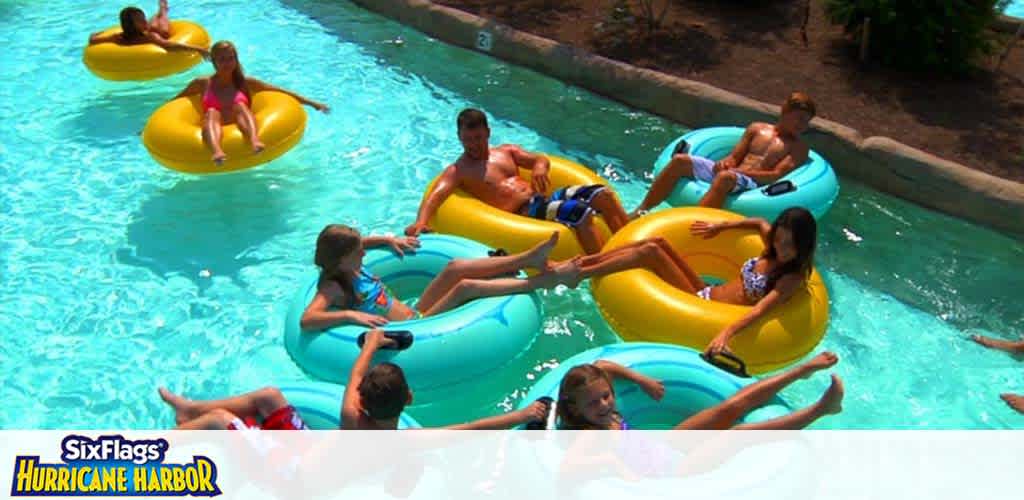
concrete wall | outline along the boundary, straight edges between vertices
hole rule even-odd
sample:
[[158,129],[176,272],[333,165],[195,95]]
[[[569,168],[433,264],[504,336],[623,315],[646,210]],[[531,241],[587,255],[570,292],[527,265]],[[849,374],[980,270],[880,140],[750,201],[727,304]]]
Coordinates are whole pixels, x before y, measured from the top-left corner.
[[[712,86],[611,60],[573,47],[517,30],[465,12],[435,4],[427,0],[352,0],[358,5],[405,24],[447,43],[483,52],[512,63],[530,68],[637,108],[666,117],[688,126],[743,125],[754,120],[773,120],[779,106],[756,101]],[[1024,184],[995,177],[908,146],[886,137],[862,137],[858,130],[816,117],[807,136],[808,144],[829,160],[840,175],[858,180],[876,189],[937,210],[978,223],[1024,239]]]

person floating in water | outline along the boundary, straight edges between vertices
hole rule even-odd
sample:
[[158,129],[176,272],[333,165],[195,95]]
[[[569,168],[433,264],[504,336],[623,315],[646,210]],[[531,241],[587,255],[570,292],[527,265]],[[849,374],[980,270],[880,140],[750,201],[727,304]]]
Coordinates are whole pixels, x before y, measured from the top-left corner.
[[203,141],[212,152],[212,161],[219,166],[228,158],[221,145],[223,125],[235,123],[250,143],[254,153],[260,153],[265,147],[258,135],[257,124],[251,108],[253,99],[253,93],[264,91],[274,91],[286,94],[305,104],[325,113],[330,110],[327,105],[257,79],[246,77],[239,61],[235,46],[230,41],[218,41],[211,49],[212,61],[216,71],[214,75],[195,79],[174,98],[201,94],[204,116],[202,130]]
[[671,160],[660,172],[640,205],[630,214],[631,218],[642,215],[665,200],[683,177],[699,179],[712,185],[698,203],[702,207],[721,208],[729,194],[737,193],[775,182],[805,163],[809,156],[809,148],[800,137],[808,128],[810,121],[816,114],[816,107],[812,99],[802,92],[795,92],[783,103],[779,120],[774,124],[755,122],[748,126],[741,139],[726,157],[716,162],[707,158],[682,153],[674,154]]
[[135,45],[151,43],[159,46],[169,51],[178,50],[189,50],[198,52],[205,58],[209,58],[210,54],[205,48],[177,42],[170,41],[170,22],[168,16],[168,6],[166,0],[160,0],[157,14],[148,22],[143,11],[136,7],[127,7],[121,10],[120,15],[121,32],[107,35],[101,35],[102,32],[93,33],[89,39],[89,46],[104,43],[113,43],[121,45]]
[[[428,222],[447,197],[460,188],[487,204],[504,211],[528,217],[558,222],[573,229],[583,250],[589,254],[597,253],[605,243],[592,218],[601,214],[613,234],[628,222],[627,215],[614,194],[603,185],[570,186],[556,190],[549,196],[545,195],[550,186],[548,172],[551,164],[545,156],[523,150],[520,146],[507,144],[494,147],[489,145],[490,131],[486,116],[481,110],[465,109],[457,117],[457,133],[464,150],[456,162],[446,168],[431,192],[426,196],[420,206],[415,222],[406,228],[405,235],[414,236],[430,230]],[[532,171],[532,184],[519,176],[519,167]]]

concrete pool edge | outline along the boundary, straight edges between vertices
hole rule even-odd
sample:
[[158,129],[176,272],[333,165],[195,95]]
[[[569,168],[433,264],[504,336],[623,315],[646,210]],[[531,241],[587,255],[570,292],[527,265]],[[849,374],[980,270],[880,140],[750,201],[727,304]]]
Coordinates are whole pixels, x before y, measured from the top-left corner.
[[[436,4],[428,0],[351,0],[357,5],[402,23],[447,43],[484,53],[511,63],[523,66],[616,100],[635,108],[663,116],[688,126],[743,125],[754,120],[773,120],[777,115],[778,105],[761,102],[696,81],[681,78],[615,61],[578,48],[525,32],[466,12]],[[807,136],[812,147],[828,158],[839,174],[862,182],[873,188],[918,204],[998,230],[1024,239],[1024,184],[1000,178],[933,155],[886,137],[863,137],[858,130],[816,117]]]

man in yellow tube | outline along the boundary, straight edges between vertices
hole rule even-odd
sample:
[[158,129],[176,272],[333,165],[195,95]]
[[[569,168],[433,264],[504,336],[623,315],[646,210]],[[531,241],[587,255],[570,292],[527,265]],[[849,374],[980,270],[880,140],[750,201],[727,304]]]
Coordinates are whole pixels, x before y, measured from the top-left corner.
[[[568,186],[554,191],[549,197],[544,194],[550,186],[548,175],[550,164],[546,157],[525,150],[519,146],[507,144],[493,147],[489,144],[490,131],[485,114],[480,110],[469,108],[459,113],[457,120],[457,132],[464,149],[457,161],[447,167],[432,190],[420,205],[416,221],[405,229],[405,234],[412,237],[431,230],[427,223],[447,197],[457,189],[461,188],[484,203],[507,212],[538,219],[559,222],[573,229],[582,248],[589,254],[600,252],[604,242],[593,219],[595,214],[602,216],[613,234],[628,222],[627,215],[614,194],[603,185]],[[532,170],[532,183],[519,176],[518,167]]]

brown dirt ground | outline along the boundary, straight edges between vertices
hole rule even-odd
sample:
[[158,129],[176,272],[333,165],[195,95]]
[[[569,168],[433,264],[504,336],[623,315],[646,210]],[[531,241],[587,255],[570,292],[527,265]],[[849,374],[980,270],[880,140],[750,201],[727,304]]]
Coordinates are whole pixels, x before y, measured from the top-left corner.
[[[607,28],[615,0],[433,0],[438,3],[497,20],[518,29],[585,48],[611,58],[706,83],[765,102],[780,102],[793,90],[804,90],[816,100],[820,116],[858,129],[865,136],[882,135],[997,176],[1024,183],[1024,43],[1018,44],[997,73],[987,68],[970,77],[960,78],[905,73],[857,62],[855,45],[843,35],[842,28],[828,23],[819,0],[813,0],[807,31],[809,45],[804,46],[800,34],[805,2],[801,0],[672,0],[662,29],[650,36],[641,20],[639,1],[631,0],[632,12],[638,19],[634,25],[618,23],[617,35]],[[995,57],[982,62],[989,68],[994,66]]]

